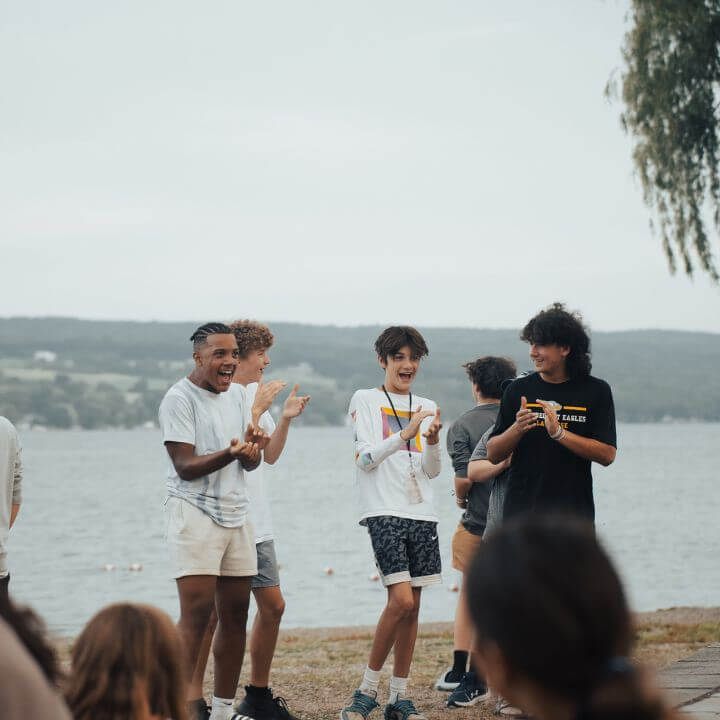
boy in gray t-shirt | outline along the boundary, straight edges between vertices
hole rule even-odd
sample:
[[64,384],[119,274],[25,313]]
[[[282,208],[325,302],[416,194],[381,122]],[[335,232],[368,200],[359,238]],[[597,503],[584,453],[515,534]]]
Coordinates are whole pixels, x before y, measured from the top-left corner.
[[510,458],[495,466],[487,460],[487,443],[493,428],[491,427],[482,436],[471,455],[468,467],[468,478],[475,483],[489,484],[490,488],[485,527],[483,537],[495,530],[502,521],[504,499],[508,483]]

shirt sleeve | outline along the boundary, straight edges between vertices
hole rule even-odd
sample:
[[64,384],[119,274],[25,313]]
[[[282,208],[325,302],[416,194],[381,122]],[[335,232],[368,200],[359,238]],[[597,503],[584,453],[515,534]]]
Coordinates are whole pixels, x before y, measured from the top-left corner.
[[14,479],[12,497],[12,504],[17,505],[21,504],[22,500],[22,479],[23,475],[22,470],[22,452],[19,440],[18,442],[15,455],[14,466]]
[[458,421],[449,429],[447,437],[447,449],[450,456],[456,477],[467,478],[467,467],[472,449],[470,445],[470,438],[466,428]]
[[592,431],[592,437],[599,441],[617,448],[616,428],[614,404],[611,387],[603,381],[596,406],[593,410]]
[[515,421],[515,417],[520,405],[519,399],[517,396],[517,391],[513,389],[514,382],[504,392],[495,424],[488,438],[488,440],[506,431]]
[[261,427],[268,435],[272,435],[272,434],[276,428],[276,425],[269,411],[266,411],[261,417],[259,423]]
[[[421,466],[426,475],[431,479],[436,477],[440,474],[441,468],[441,461],[440,442],[436,443],[432,445],[424,441],[421,463]],[[434,420],[434,414],[436,406],[427,409],[433,410],[433,415],[423,420],[420,427],[419,433],[422,438],[422,433],[426,432],[431,424]]]
[[355,463],[362,471],[370,471],[379,466],[382,461],[404,446],[405,442],[401,438],[400,433],[396,433],[377,443],[373,430],[372,413],[370,406],[360,398],[353,397],[350,407],[349,412],[354,428],[354,439]]
[[492,427],[485,432],[476,445],[470,457],[470,462],[478,460],[487,460],[487,442],[493,429]]
[[159,421],[163,436],[163,442],[180,442],[195,446],[196,439],[195,432],[194,412],[190,402],[180,394],[174,392],[164,397],[159,410]]

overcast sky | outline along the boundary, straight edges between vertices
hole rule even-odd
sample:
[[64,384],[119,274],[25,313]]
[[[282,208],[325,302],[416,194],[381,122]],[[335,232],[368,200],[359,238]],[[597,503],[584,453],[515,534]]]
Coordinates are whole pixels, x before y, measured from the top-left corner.
[[499,2],[470,0],[222,2],[27,0],[0,4],[0,263],[0,315],[59,315],[115,319],[203,320],[238,317],[348,325],[401,322],[443,326],[515,327],[556,298],[581,311],[596,330],[654,327],[720,331],[720,291],[703,278],[670,277],[658,238],[653,238],[631,159],[631,143],[619,127],[620,104],[607,102],[602,91],[610,75],[621,70],[620,46],[626,27],[627,3],[613,0]]

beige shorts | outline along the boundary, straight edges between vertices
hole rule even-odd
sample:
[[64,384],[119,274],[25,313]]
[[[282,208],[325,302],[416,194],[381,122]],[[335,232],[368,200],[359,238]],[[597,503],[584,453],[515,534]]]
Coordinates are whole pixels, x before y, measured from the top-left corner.
[[241,527],[229,528],[218,525],[211,517],[187,501],[174,497],[168,497],[165,504],[166,524],[166,537],[171,556],[175,564],[174,578],[192,575],[206,575],[251,577],[257,575],[257,555],[253,527],[249,520]]
[[475,551],[482,541],[482,536],[471,533],[461,524],[459,524],[452,538],[452,567],[462,572],[466,572],[469,568],[469,564]]

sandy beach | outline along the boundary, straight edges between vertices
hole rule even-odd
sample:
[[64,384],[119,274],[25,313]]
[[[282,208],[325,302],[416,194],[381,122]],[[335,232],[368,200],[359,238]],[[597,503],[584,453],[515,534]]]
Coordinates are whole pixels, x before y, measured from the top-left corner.
[[[370,626],[319,629],[290,629],[281,631],[273,668],[272,684],[275,692],[286,699],[293,713],[307,720],[334,720],[360,678],[366,663],[373,631]],[[637,639],[635,658],[655,671],[691,654],[708,643],[720,641],[720,608],[677,607],[635,615]],[[446,666],[452,655],[452,623],[425,623],[420,626],[410,680],[410,692],[417,705],[427,716],[429,720],[475,718],[492,718],[493,702],[466,709],[447,710],[444,706],[446,695],[433,690],[434,680]],[[68,665],[72,639],[59,639],[58,643],[64,665]],[[386,696],[391,658],[381,681],[381,700]],[[212,659],[205,682],[205,695],[212,696]],[[249,659],[247,655],[240,686],[246,682]]]

